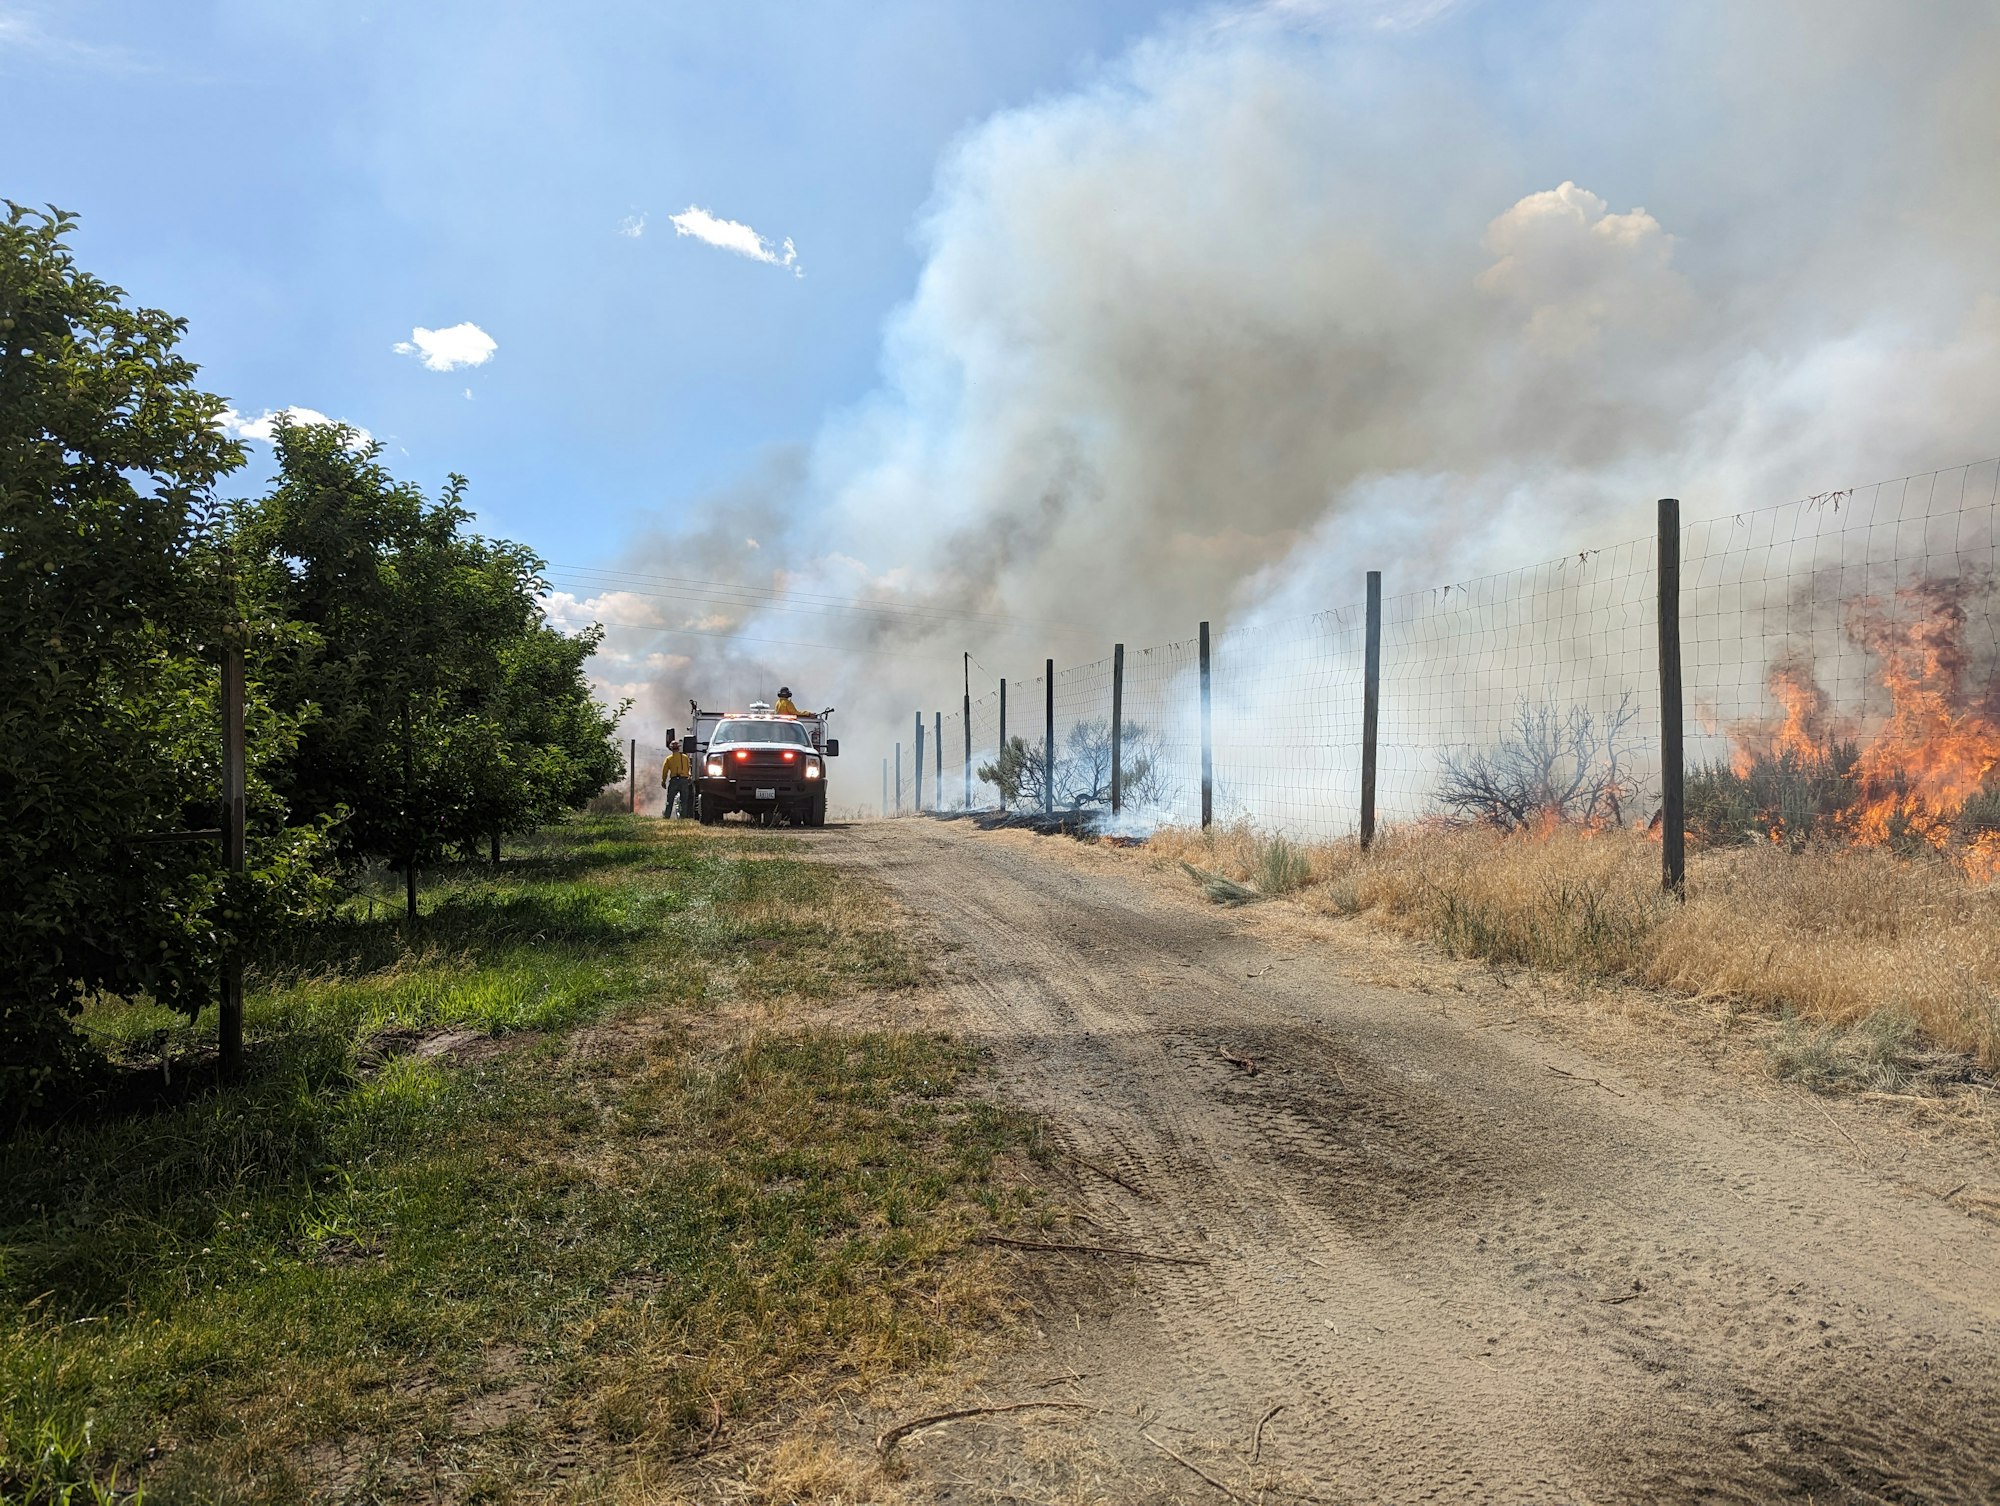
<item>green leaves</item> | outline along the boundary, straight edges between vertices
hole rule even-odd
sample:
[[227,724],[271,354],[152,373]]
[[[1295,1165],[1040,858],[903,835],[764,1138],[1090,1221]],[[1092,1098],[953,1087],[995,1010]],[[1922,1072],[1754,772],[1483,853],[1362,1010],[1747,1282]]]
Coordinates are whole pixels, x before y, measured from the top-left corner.
[[524,547],[467,533],[466,480],[454,474],[437,503],[388,475],[373,444],[356,447],[351,431],[279,424],[279,482],[269,496],[238,511],[232,542],[255,569],[274,613],[311,631],[312,646],[270,675],[273,704],[299,719],[302,735],[281,776],[282,792],[294,813],[332,820],[332,836],[347,859],[429,865],[451,850],[471,851],[496,834],[529,830],[580,805],[622,767],[608,740],[616,719],[597,705],[582,670],[598,635],[565,636],[545,624],[538,603],[543,563]]
[[[333,898],[335,860],[428,863],[501,833],[528,830],[583,802],[619,772],[611,715],[597,705],[582,671],[597,636],[564,637],[542,621],[542,562],[522,547],[469,534],[465,478],[453,475],[437,503],[392,477],[351,429],[277,424],[278,482],[265,499],[224,509],[213,489],[245,456],[218,428],[223,401],[195,387],[196,367],[176,352],[184,322],[125,302],[123,292],[78,269],[66,243],[74,218],[8,203],[0,231],[0,813],[0,1126],[77,1075],[85,1058],[70,1023],[88,996],[146,997],[192,1016],[211,998],[226,944],[262,945],[323,911]],[[216,825],[220,801],[219,657],[226,632],[247,632],[249,872],[226,879],[215,842],[158,839]]]
[[215,855],[196,844],[147,843],[142,837],[190,825],[212,826],[216,785],[214,644],[222,621],[222,594],[207,530],[214,481],[241,463],[242,450],[214,427],[222,402],[192,386],[196,368],[175,352],[182,322],[123,302],[122,292],[78,270],[65,243],[73,219],[9,204],[0,231],[0,811],[0,911],[11,923],[0,932],[0,1110],[44,1095],[81,1061],[68,1021],[88,993],[146,994],[192,1011],[213,978]]

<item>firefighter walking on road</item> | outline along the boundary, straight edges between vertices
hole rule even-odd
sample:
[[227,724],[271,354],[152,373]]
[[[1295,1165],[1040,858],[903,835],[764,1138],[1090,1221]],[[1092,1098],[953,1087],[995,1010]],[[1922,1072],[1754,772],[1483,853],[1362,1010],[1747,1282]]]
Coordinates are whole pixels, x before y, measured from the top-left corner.
[[674,819],[677,813],[682,818],[693,818],[695,793],[690,759],[675,740],[671,729],[668,734],[668,752],[661,769],[661,782],[666,791],[663,815],[664,819]]

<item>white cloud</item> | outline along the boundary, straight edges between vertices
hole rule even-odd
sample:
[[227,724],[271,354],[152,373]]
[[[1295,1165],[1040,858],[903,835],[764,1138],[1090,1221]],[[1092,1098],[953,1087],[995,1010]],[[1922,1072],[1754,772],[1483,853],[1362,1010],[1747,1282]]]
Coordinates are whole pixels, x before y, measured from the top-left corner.
[[707,244],[759,262],[792,270],[795,276],[803,276],[792,239],[786,237],[777,247],[747,224],[718,218],[702,208],[691,206],[686,211],[669,217],[678,235],[691,236]]
[[626,216],[617,226],[617,233],[624,237],[636,239],[643,236],[648,217],[643,213]]
[[347,448],[358,452],[374,440],[368,430],[342,420],[336,420],[317,410],[296,405],[291,405],[281,409],[268,410],[253,419],[227,407],[216,419],[217,427],[228,437],[269,443],[274,442],[277,422],[281,418],[288,418],[292,423],[303,426],[342,426],[351,432]]
[[580,596],[572,592],[553,590],[542,596],[541,601],[545,614],[573,625],[593,621],[601,621],[634,628],[671,626],[663,609],[653,598],[624,591],[613,590]]
[[1316,31],[1342,31],[1409,32],[1423,29],[1461,8],[1467,0],[1262,0],[1241,10],[1223,13],[1220,22],[1222,29],[1245,24],[1270,24]]
[[12,10],[0,14],[0,62],[4,62],[10,54],[33,59],[50,64],[125,73],[151,71],[148,63],[125,48],[83,41],[51,31],[38,16],[25,10]]
[[393,347],[395,353],[419,357],[427,369],[440,372],[484,364],[497,349],[497,342],[474,323],[464,322],[444,329],[415,328],[409,341],[397,341]]
[[1589,348],[1609,325],[1624,324],[1656,332],[1674,326],[1686,312],[1689,292],[1672,264],[1674,240],[1644,208],[1614,215],[1600,196],[1567,181],[1556,188],[1524,197],[1488,225],[1482,244],[1497,260],[1476,279],[1480,288],[1508,299],[1527,311],[1526,331],[1535,345],[1548,352],[1575,352]]

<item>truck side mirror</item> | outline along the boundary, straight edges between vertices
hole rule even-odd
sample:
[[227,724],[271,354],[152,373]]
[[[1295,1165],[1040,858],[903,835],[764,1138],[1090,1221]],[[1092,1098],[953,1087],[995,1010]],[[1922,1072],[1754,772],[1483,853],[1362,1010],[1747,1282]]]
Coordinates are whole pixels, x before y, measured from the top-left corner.
[[839,755],[839,743],[838,739],[828,739],[825,746],[825,756],[831,757]]
[[691,756],[695,755],[697,751],[697,740],[695,736],[689,735],[682,738],[680,742],[680,751],[685,754]]

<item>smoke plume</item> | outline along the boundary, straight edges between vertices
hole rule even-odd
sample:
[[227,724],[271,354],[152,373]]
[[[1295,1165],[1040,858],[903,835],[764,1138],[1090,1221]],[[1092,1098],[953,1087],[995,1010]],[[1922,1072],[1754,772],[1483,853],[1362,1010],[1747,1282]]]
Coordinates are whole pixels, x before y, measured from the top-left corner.
[[[876,763],[915,707],[957,709],[961,648],[975,654],[977,683],[1177,637],[1204,618],[1241,625],[1355,601],[1365,568],[1383,568],[1394,591],[1438,584],[1645,533],[1653,497],[1678,494],[1695,518],[1993,453],[2000,430],[2000,22],[1991,3],[1697,3],[1664,7],[1287,4],[1178,22],[1074,90],[986,120],[950,152],[919,228],[924,268],[884,335],[884,385],[725,505],[717,532],[649,541],[630,557],[634,572],[738,581],[761,592],[692,608],[577,591],[568,606],[613,620],[605,679],[634,688],[644,719],[672,724],[687,698],[746,699],[785,682],[844,713],[846,800],[873,804]],[[658,639],[615,625],[646,613],[679,629],[704,616],[723,637]]]

